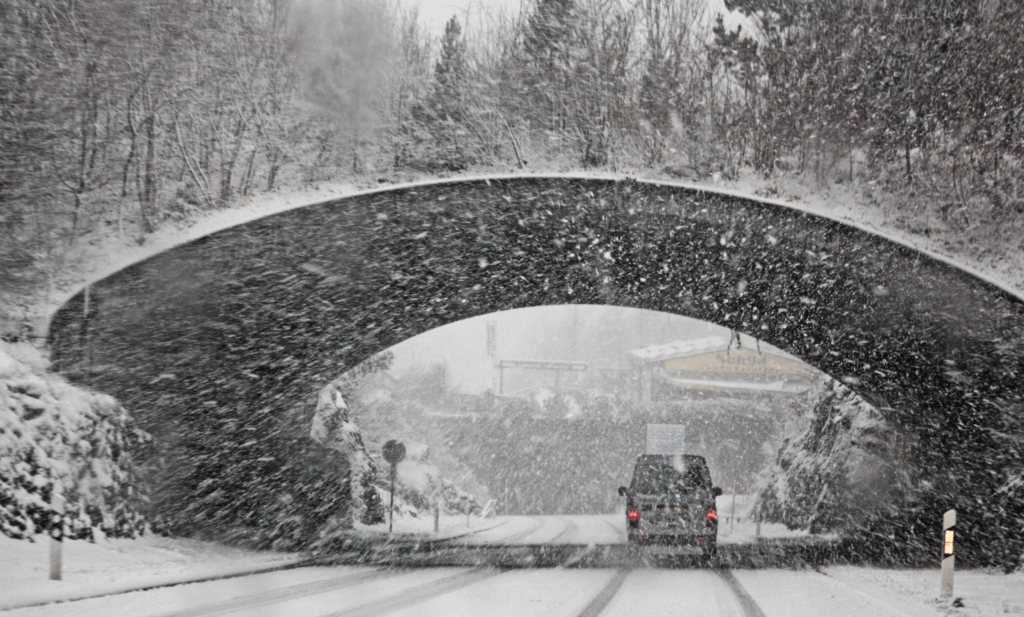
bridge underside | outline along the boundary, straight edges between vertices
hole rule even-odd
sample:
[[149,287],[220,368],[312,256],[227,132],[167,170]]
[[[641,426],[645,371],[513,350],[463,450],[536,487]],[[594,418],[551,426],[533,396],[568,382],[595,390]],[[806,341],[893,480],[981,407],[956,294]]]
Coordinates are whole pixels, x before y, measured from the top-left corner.
[[1024,308],[1020,300],[969,274],[900,245],[849,226],[779,206],[678,187],[596,179],[520,178],[417,186],[335,200],[243,224],[162,253],[91,286],[87,310],[81,293],[58,312],[49,331],[55,365],[70,377],[118,397],[158,441],[201,433],[215,450],[218,430],[231,435],[238,416],[299,417],[313,407],[319,387],[373,354],[410,337],[457,320],[501,310],[553,304],[605,304],[662,311],[714,322],[765,340],[844,382],[882,410],[892,424],[904,429],[922,467],[951,461],[962,473],[935,477],[937,493],[956,500],[965,478],[992,488],[991,453],[1007,446],[996,434],[1009,416],[1021,417]]

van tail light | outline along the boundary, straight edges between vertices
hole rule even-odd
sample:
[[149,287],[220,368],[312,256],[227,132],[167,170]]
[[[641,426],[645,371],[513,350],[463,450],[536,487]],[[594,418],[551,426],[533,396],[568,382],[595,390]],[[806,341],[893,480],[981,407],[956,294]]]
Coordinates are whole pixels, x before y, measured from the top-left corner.
[[713,509],[708,509],[706,513],[706,519],[709,520],[717,520],[717,512],[716,510],[712,508]]
[[627,515],[628,519],[633,520],[634,520],[638,519],[640,515],[639,511],[634,509],[630,509],[629,511],[628,509]]

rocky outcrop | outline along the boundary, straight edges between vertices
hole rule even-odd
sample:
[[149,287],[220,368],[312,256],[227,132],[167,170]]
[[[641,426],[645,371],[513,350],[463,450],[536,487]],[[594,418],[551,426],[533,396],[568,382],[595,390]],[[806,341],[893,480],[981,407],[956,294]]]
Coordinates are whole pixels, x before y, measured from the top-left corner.
[[35,534],[44,532],[54,487],[64,495],[66,502],[66,533],[73,538],[92,538],[97,532],[116,537],[135,537],[143,532],[146,494],[136,474],[129,452],[133,446],[148,440],[148,435],[136,429],[130,416],[114,398],[70,385],[65,380],[46,371],[47,362],[40,352],[29,344],[0,343],[0,533],[13,538],[31,539]]
[[878,410],[839,382],[826,377],[814,408],[810,426],[796,438],[786,440],[758,497],[765,520],[784,523],[791,528],[809,529],[813,533],[848,531],[881,514],[887,513],[905,496],[911,485],[910,467],[904,460],[900,434],[889,425]]

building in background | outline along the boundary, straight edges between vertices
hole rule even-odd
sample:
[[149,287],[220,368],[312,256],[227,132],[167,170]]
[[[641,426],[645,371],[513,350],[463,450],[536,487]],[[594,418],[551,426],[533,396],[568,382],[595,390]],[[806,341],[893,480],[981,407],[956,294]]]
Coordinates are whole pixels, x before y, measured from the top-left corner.
[[731,394],[753,394],[776,393],[784,395],[801,394],[811,387],[819,373],[799,359],[779,349],[764,343],[742,346],[734,339],[722,336],[711,336],[702,338],[651,345],[627,352],[636,378],[638,400],[642,402],[687,398],[696,392],[727,392]]

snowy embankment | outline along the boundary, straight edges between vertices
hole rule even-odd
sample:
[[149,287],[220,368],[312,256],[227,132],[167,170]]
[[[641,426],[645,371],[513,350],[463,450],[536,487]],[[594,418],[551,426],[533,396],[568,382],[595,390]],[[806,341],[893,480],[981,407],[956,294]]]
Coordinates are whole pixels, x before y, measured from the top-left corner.
[[0,536],[28,539],[39,533],[45,533],[54,488],[65,497],[65,532],[71,538],[93,538],[99,536],[134,537],[142,532],[146,497],[136,478],[129,452],[149,437],[135,428],[129,415],[112,397],[83,390],[48,372],[46,359],[38,350],[27,344],[0,343]]
[[[851,566],[831,566],[820,569],[825,575],[859,591],[865,599],[895,597],[900,600],[894,602],[904,615],[923,615],[939,613],[969,617],[986,617],[998,615],[1024,615],[1024,570],[1007,575],[995,569],[956,570],[954,581],[954,596],[950,598],[939,598],[940,574],[939,569],[887,569]],[[922,612],[922,608],[930,609],[936,612]]]
[[188,581],[229,576],[286,566],[303,560],[305,555],[290,553],[260,552],[228,547],[218,544],[178,538],[172,539],[148,534],[140,539],[102,539],[95,542],[81,541],[67,541],[63,543],[63,577],[61,581],[49,581],[49,539],[39,535],[33,543],[0,536],[0,608],[123,592],[128,590],[177,584]]

